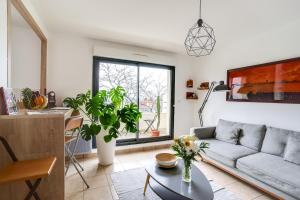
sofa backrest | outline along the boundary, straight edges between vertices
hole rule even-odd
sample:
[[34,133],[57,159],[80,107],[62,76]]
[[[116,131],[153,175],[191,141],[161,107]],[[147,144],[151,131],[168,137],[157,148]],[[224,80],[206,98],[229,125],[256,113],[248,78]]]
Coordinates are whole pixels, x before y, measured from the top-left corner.
[[217,140],[223,141],[229,143],[235,144],[236,145],[238,141],[239,135],[240,130],[237,123],[225,120],[220,119],[216,127],[215,132],[215,136]]
[[266,131],[266,126],[264,125],[250,124],[244,123],[240,123],[241,128],[240,131],[239,144],[243,145],[256,151],[260,151],[262,146]]
[[[266,126],[265,125],[261,125],[244,123],[227,121],[227,120],[220,119],[217,126],[216,131],[216,139],[222,140],[223,130],[222,128],[217,128],[219,127],[223,127],[225,123],[226,126],[230,126],[233,128],[238,128],[239,130],[239,134],[237,139],[237,143],[234,144],[239,144],[252,149],[256,151],[260,151],[262,145],[266,130]],[[234,142],[229,142],[232,143]]]
[[284,153],[288,138],[290,134],[294,134],[296,132],[289,130],[272,127],[267,127],[266,135],[262,146],[261,152],[270,154],[283,157]]

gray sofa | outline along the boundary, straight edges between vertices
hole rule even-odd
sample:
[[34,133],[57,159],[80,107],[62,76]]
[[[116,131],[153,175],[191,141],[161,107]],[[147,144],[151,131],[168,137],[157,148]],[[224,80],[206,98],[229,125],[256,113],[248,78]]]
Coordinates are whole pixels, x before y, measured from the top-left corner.
[[206,152],[205,157],[216,163],[228,172],[232,173],[237,176],[258,187],[268,191],[284,199],[300,199],[300,133],[298,132],[260,125],[232,122],[224,120],[219,120],[217,127],[191,128],[191,134],[195,135],[199,138],[199,142],[204,141],[208,142],[210,147]]

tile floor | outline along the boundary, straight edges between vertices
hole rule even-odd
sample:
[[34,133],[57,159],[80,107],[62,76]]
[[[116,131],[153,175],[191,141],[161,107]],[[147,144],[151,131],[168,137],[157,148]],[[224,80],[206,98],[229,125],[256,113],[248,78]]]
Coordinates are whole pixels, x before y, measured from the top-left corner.
[[[85,185],[73,167],[71,167],[66,178],[66,183],[65,187],[67,200],[119,200],[111,181],[110,174],[112,173],[140,167],[154,160],[154,155],[161,152],[169,152],[169,149],[160,149],[156,150],[139,152],[117,155],[114,164],[107,167],[100,166],[99,167],[97,157],[81,159],[80,161],[85,169],[83,173],[90,185],[90,189],[86,189]],[[270,198],[259,191],[251,187],[235,178],[208,164],[200,162],[196,164],[208,178],[213,180],[220,185],[225,187],[237,195],[241,200],[269,200]]]

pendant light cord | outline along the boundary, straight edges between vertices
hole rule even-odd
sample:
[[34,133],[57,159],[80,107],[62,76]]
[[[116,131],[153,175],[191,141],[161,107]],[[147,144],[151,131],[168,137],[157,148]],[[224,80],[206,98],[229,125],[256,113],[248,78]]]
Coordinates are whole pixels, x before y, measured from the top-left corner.
[[200,0],[199,13],[199,19],[201,19],[201,0]]

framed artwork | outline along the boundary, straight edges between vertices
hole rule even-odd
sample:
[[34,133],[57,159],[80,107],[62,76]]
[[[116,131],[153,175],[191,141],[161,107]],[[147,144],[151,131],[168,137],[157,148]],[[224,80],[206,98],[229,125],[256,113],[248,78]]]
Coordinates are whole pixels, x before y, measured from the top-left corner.
[[16,99],[15,95],[12,89],[10,88],[6,88],[0,87],[0,115],[4,115],[15,114],[18,112],[17,106]]
[[252,102],[286,103],[295,103],[300,104],[300,58],[294,58],[275,62],[262,64],[240,68],[228,70],[227,73],[227,84],[231,91],[227,94],[227,101]]

